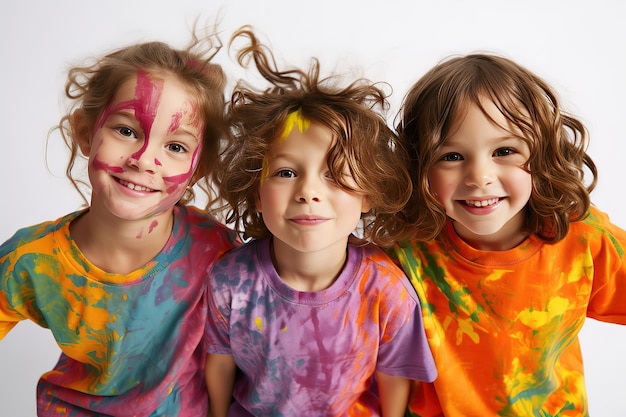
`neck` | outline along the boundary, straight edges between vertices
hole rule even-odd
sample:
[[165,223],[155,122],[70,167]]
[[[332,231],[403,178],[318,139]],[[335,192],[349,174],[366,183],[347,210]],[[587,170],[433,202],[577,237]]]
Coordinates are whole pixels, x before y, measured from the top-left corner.
[[300,252],[274,238],[273,237],[271,248],[272,261],[277,272],[281,279],[294,290],[311,292],[323,290],[331,286],[342,271],[347,258],[347,245],[337,246],[320,251],[314,252]]
[[530,235],[523,229],[524,212],[522,211],[508,222],[501,229],[494,233],[486,235],[480,235],[473,232],[466,228],[462,224],[453,221],[452,225],[455,231],[459,236],[463,240],[472,247],[479,250],[490,251],[503,251],[512,249],[524,241]]
[[90,262],[109,273],[127,274],[143,266],[156,256],[162,249],[170,237],[173,225],[173,209],[149,218],[137,220],[126,220],[117,218],[113,216],[103,216],[91,209],[71,223],[70,230],[72,237],[83,254]]

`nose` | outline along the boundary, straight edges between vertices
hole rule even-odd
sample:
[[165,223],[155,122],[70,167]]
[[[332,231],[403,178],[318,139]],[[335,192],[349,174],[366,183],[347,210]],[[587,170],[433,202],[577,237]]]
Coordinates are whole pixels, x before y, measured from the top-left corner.
[[492,162],[484,159],[479,159],[468,162],[465,177],[465,184],[469,186],[481,188],[491,184],[494,180],[494,167]]
[[304,203],[317,202],[321,202],[321,188],[322,186],[321,181],[311,178],[306,178],[300,177],[299,185],[296,194],[296,201]]
[[150,146],[150,142],[147,140],[145,140],[140,149],[139,149],[128,157],[126,163],[129,166],[133,168],[141,171],[145,171],[151,173],[155,172],[156,167],[160,165],[159,159],[157,157],[157,152],[154,148],[154,146]]

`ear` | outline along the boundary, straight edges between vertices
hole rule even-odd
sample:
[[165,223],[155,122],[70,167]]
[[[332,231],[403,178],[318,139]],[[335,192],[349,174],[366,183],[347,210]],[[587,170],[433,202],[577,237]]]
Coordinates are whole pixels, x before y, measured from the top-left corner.
[[362,213],[366,213],[369,212],[372,207],[372,205],[369,197],[368,196],[364,196],[362,202],[362,206],[361,211]]
[[87,119],[82,108],[79,108],[74,111],[70,117],[70,123],[73,139],[79,147],[82,153],[87,157],[89,156],[91,148],[91,136],[90,127],[87,122]]
[[255,211],[260,214],[262,213],[262,205],[260,197],[260,193],[257,191],[255,198]]

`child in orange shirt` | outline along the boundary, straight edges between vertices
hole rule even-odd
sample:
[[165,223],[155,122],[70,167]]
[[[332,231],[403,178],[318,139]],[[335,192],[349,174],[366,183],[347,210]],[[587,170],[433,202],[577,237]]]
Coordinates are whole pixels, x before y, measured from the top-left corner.
[[[434,384],[415,382],[409,410],[412,416],[588,416],[581,352],[577,335],[587,317],[626,325],[626,266],[624,259],[626,232],[610,222],[608,216],[590,204],[589,194],[596,184],[596,167],[586,151],[588,140],[586,129],[580,121],[562,111],[554,91],[539,77],[507,58],[486,54],[476,54],[446,60],[418,80],[405,98],[398,130],[411,154],[410,169],[414,184],[413,196],[403,213],[408,220],[407,239],[396,245],[394,254],[418,292],[423,309],[426,330],[440,375]],[[585,173],[592,178],[585,184]]]

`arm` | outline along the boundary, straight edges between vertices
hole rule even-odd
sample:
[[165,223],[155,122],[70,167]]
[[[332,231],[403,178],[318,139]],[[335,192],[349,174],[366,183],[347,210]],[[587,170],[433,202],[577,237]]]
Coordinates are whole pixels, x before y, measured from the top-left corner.
[[377,371],[376,376],[378,383],[378,388],[381,406],[382,416],[385,417],[404,417],[408,404],[410,388],[410,380],[405,378],[387,375]]
[[236,371],[236,366],[232,354],[208,354],[205,367],[205,375],[209,397],[209,417],[226,417],[232,399],[232,395]]

